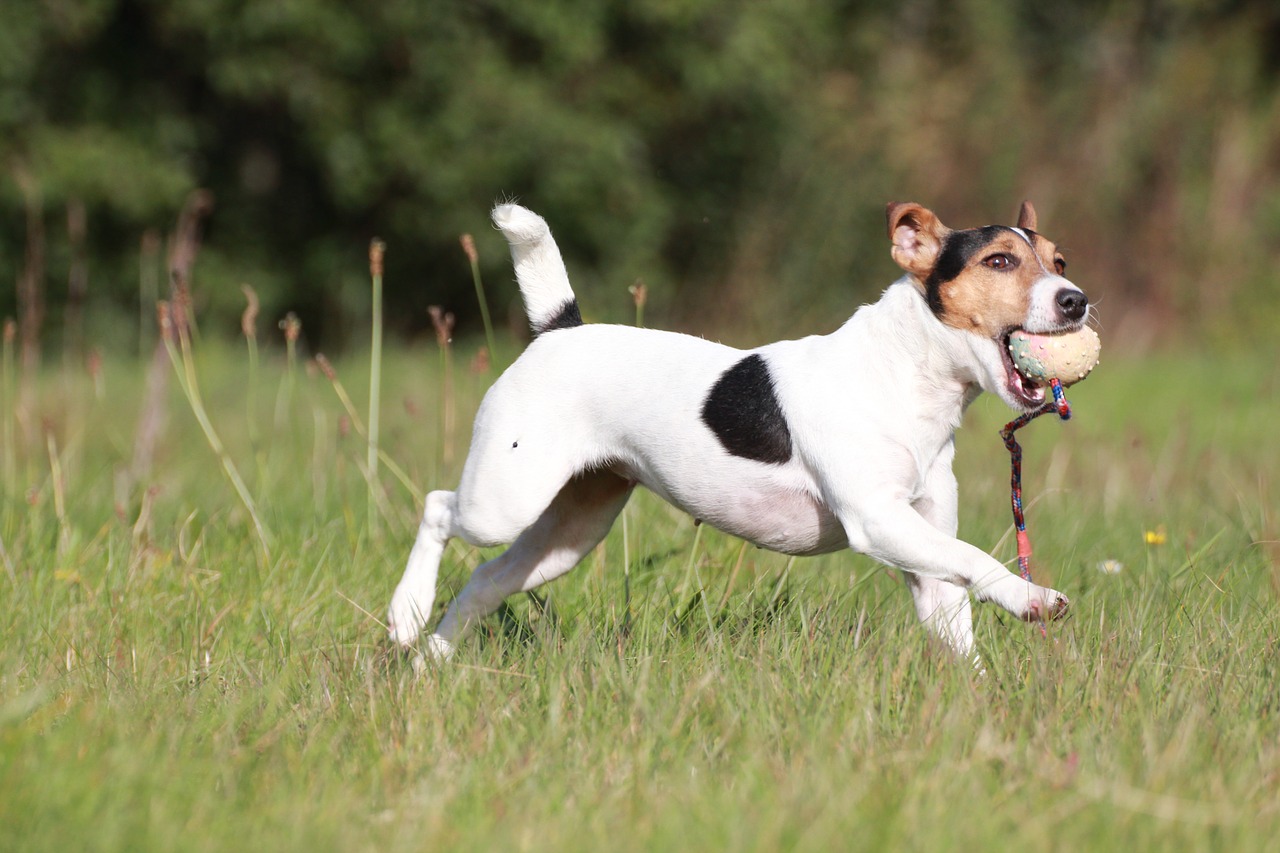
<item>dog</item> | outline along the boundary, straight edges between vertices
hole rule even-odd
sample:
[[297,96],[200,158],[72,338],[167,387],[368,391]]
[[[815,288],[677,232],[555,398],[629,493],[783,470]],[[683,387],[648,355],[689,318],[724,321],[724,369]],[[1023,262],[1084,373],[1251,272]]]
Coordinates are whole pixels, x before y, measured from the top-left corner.
[[1042,405],[1046,390],[1016,371],[1006,345],[1013,330],[1046,333],[1075,331],[1089,319],[1089,298],[1065,277],[1065,259],[1054,243],[1038,233],[1035,209],[1024,201],[1016,225],[952,230],[919,203],[893,203],[886,208],[892,257],[905,274],[833,333],[778,342],[744,351],[689,335],[620,325],[584,324],[557,245],[542,217],[516,204],[498,205],[491,219],[507,239],[534,340],[482,398],[459,487],[428,494],[418,534],[389,608],[389,635],[396,645],[412,647],[432,612],[439,563],[448,540],[457,536],[479,548],[511,544],[504,553],[478,567],[426,643],[426,652],[441,659],[451,654],[465,631],[516,592],[533,589],[566,573],[603,539],[638,484],[716,529],[786,555],[814,555],[850,548],[903,571],[920,621],[960,656],[976,664],[970,597],[995,603],[1023,621],[1060,618],[1070,605],[1066,595],[1019,578],[986,552],[957,538],[957,483],[953,472],[954,434],[968,405],[983,391],[993,393],[1019,413]]

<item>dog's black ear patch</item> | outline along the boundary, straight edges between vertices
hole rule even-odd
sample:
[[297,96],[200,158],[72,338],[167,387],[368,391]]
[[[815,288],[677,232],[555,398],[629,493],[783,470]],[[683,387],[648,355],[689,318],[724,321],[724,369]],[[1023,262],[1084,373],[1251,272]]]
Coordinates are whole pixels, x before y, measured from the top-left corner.
[[759,354],[753,354],[742,359],[721,375],[708,394],[702,409],[702,419],[729,454],[770,464],[781,464],[790,460],[792,453],[791,434],[776,395],[773,381],[766,362]]
[[576,298],[571,298],[563,304],[554,316],[535,330],[535,335],[540,335],[554,330],[571,328],[584,325]]
[[1003,226],[994,225],[980,228],[951,232],[942,246],[933,269],[924,283],[926,301],[935,314],[942,314],[944,310],[940,294],[941,286],[959,276],[976,253],[995,239],[1001,231],[1010,230]]

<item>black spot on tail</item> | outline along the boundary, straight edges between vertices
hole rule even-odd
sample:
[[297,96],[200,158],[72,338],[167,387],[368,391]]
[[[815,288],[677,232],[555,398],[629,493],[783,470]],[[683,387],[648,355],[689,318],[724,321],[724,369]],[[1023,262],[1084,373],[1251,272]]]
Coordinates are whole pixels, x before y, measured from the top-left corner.
[[792,453],[791,435],[776,395],[773,381],[766,362],[759,354],[744,357],[723,374],[711,389],[702,407],[702,421],[716,436],[723,447],[732,455],[771,464],[781,464],[790,460]]
[[993,225],[980,228],[953,232],[947,237],[932,271],[924,283],[927,303],[934,313],[939,315],[943,313],[944,307],[941,300],[940,291],[942,285],[958,277],[975,254],[994,240],[1001,231],[1010,230],[1004,226]]
[[562,305],[559,310],[552,318],[535,329],[535,335],[540,335],[551,331],[582,326],[583,322],[576,298],[571,298]]

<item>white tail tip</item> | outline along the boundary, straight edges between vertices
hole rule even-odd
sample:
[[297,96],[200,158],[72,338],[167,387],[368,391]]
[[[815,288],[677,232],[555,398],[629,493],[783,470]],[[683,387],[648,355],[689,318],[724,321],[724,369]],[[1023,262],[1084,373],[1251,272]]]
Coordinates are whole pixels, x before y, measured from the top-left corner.
[[495,207],[492,213],[492,220],[510,243],[532,243],[537,242],[549,234],[549,228],[545,220],[537,214],[517,204],[502,204]]
[[582,325],[574,294],[557,245],[545,220],[534,212],[515,204],[499,204],[492,212],[492,220],[508,241],[519,287],[532,330],[536,336],[552,329]]

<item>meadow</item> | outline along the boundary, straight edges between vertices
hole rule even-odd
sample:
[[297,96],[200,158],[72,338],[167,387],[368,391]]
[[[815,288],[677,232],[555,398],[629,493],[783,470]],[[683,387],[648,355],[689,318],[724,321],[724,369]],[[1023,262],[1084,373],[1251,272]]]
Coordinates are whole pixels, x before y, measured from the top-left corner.
[[[229,343],[197,339],[191,364],[209,420],[253,503],[240,498],[174,374],[169,377],[147,474],[131,474],[146,391],[146,361],[106,358],[95,373],[49,365],[23,390],[6,358],[0,559],[0,850],[751,850],[1126,849],[1266,850],[1280,834],[1280,727],[1277,723],[1280,568],[1280,364],[1243,355],[1110,357],[1070,395],[1077,416],[1066,425],[1046,417],[1021,432],[1036,577],[1073,597],[1071,618],[1041,631],[979,606],[975,627],[987,674],[979,678],[924,635],[899,577],[849,552],[800,561],[745,546],[639,493],[607,539],[577,570],[536,597],[510,600],[447,664],[418,671],[386,645],[381,618],[403,567],[424,490],[454,484],[475,406],[494,375],[463,341],[446,362],[435,347],[399,347],[386,352],[381,381],[381,462],[370,499],[366,442],[333,383],[314,362],[266,347],[259,360]],[[1007,457],[996,432],[1009,413],[985,397],[968,414],[958,445],[962,537],[1012,562]],[[441,608],[487,553],[453,544],[442,568]],[[358,418],[365,417],[370,365],[354,355],[333,366]]]

